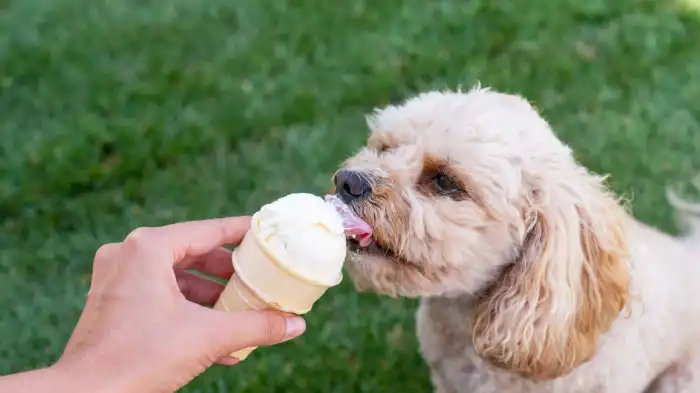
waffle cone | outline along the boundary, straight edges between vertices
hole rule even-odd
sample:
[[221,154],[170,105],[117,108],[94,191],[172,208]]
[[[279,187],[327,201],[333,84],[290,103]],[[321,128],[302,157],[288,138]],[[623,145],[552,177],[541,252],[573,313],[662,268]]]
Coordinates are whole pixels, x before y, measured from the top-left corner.
[[[326,291],[330,287],[338,284],[342,278],[340,274],[335,280],[324,282],[305,277],[295,272],[287,265],[277,260],[260,239],[255,224],[247,233],[239,246],[234,250],[232,262],[234,266],[235,272],[223,291],[214,308],[231,312],[272,309],[295,314],[304,314],[310,311],[313,305]],[[230,355],[242,361],[256,348],[245,348]]]

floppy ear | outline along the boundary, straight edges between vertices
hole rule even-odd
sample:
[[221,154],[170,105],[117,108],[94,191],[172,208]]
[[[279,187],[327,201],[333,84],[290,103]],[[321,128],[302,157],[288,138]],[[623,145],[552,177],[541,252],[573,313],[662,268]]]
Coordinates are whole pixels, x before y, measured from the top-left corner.
[[622,228],[628,217],[624,210],[602,184],[602,179],[590,175],[580,168],[573,176],[562,180],[562,184],[537,188],[525,207],[522,248],[519,256],[478,303],[472,316],[474,345],[478,354],[499,367],[516,372],[533,380],[549,379],[564,375],[594,355],[600,335],[610,327],[628,301],[629,282],[627,249]]

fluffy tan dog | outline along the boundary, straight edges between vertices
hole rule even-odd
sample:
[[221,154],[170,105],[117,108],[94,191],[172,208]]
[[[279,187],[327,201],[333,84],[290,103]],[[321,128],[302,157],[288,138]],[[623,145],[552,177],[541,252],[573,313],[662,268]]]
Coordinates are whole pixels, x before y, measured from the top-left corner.
[[[682,238],[664,234],[635,220],[604,185],[604,179],[591,173],[575,161],[570,150],[524,98],[477,87],[469,92],[432,92],[419,95],[400,105],[377,110],[368,120],[371,131],[367,146],[349,160],[335,176],[335,193],[355,212],[361,225],[354,231],[347,267],[358,289],[394,296],[422,297],[417,319],[420,345],[437,392],[506,393],[585,393],[700,392],[700,224]],[[697,205],[680,208],[693,223],[692,210],[698,213]]]

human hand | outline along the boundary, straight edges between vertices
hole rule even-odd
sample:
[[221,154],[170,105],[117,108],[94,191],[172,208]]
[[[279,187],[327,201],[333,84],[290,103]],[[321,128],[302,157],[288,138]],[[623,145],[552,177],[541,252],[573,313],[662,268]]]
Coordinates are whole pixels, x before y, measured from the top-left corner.
[[140,228],[129,234],[123,242],[101,246],[95,256],[91,286],[83,312],[62,356],[53,368],[72,375],[84,384],[95,389],[86,391],[115,392],[174,392],[215,363],[234,364],[238,361],[226,355],[244,348],[276,344],[298,336],[306,329],[302,317],[273,311],[230,313],[204,307],[215,303],[224,287],[219,283],[188,272],[184,269],[194,269],[210,275],[228,279],[233,273],[230,252],[221,246],[239,243],[250,226],[250,218],[242,217],[181,223],[155,228]]

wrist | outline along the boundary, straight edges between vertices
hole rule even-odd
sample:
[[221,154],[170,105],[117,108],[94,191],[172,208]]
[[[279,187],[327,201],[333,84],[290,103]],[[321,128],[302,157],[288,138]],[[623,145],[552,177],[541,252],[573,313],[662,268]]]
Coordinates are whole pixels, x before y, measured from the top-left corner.
[[54,366],[18,373],[6,376],[0,377],[0,391],[4,392],[25,393],[49,392],[58,393],[86,393],[90,392],[101,393],[103,388],[109,386],[108,384],[98,385],[88,385],[83,382],[84,378],[77,378],[71,373],[64,369]]
[[94,370],[88,368],[79,370],[63,363],[57,363],[43,370],[47,378],[53,381],[54,385],[53,393],[86,393],[90,392],[101,393],[119,393],[113,390],[114,385],[108,380],[96,381],[100,378]]
[[120,375],[112,370],[107,370],[101,366],[87,362],[79,364],[72,364],[67,362],[59,361],[59,362],[43,370],[46,378],[52,380],[54,384],[53,388],[51,389],[52,393],[130,393],[135,391],[128,388],[126,383]]
[[[70,392],[79,393],[86,393],[93,390],[96,393],[102,393],[99,387],[88,384],[87,378],[90,372],[86,370],[83,376],[68,369],[55,364],[43,370],[45,377],[52,382],[54,387],[51,392],[58,393],[66,393]],[[107,382],[105,385],[109,385]]]
[[145,364],[137,359],[132,361],[122,358],[115,357],[105,362],[106,357],[98,356],[94,353],[88,354],[83,354],[67,359],[62,359],[52,366],[46,369],[47,375],[51,375],[58,387],[49,390],[53,393],[151,393],[174,392],[181,386],[171,386],[172,382],[160,373],[160,368]]

